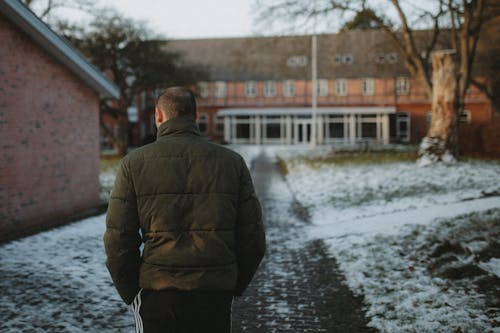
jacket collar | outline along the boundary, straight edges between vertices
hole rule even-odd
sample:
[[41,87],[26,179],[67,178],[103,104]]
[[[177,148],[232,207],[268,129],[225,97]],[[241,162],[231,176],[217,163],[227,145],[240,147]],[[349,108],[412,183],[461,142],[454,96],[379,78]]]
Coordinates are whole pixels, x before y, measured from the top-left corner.
[[168,136],[177,135],[184,135],[188,134],[193,135],[200,136],[200,132],[197,124],[194,119],[186,117],[177,117],[169,120],[161,124],[157,132],[157,138]]

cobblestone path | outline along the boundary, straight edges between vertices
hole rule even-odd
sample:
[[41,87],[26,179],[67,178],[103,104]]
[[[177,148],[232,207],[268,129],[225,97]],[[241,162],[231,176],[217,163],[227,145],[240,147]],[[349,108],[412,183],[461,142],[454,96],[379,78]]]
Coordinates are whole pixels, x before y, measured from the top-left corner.
[[233,307],[233,333],[248,332],[256,333],[267,332],[377,332],[371,328],[367,328],[362,299],[354,296],[345,284],[334,259],[326,254],[326,247],[321,240],[311,241],[306,239],[304,229],[309,224],[307,210],[300,206],[289,190],[276,165],[265,156],[260,156],[253,165],[252,172],[256,189],[263,206],[268,248],[266,255],[253,282],[243,296],[235,300]]

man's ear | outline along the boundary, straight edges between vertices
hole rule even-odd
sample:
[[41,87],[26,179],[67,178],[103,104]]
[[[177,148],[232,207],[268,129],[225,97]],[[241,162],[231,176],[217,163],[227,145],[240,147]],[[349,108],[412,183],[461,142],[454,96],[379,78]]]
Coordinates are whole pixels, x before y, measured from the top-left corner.
[[156,126],[159,127],[164,121],[165,116],[164,115],[162,111],[157,107],[155,109],[155,118]]

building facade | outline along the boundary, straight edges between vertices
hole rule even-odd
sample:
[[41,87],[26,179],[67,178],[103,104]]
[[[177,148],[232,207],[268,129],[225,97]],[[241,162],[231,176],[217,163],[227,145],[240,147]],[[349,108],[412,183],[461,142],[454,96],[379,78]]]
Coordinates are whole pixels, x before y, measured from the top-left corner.
[[[376,30],[357,30],[340,33],[317,36],[316,71],[317,75],[315,95],[313,92],[313,65],[312,36],[294,36],[183,40],[169,41],[165,47],[171,51],[178,52],[186,63],[206,67],[208,79],[201,81],[194,88],[198,94],[199,122],[202,132],[211,139],[222,142],[246,144],[319,144],[336,145],[364,143],[388,144],[392,142],[417,144],[425,136],[430,120],[430,99],[410,76],[396,47],[384,32]],[[464,137],[462,147],[464,151],[477,151],[487,153],[499,150],[500,141],[485,146],[485,142],[496,140],[486,128],[499,120],[489,100],[478,90],[471,86],[467,97],[465,109],[460,116],[460,127]],[[133,117],[138,121],[133,128],[135,144],[154,134],[154,123],[151,119],[154,108],[154,91],[139,95]],[[420,32],[420,38],[424,39],[428,37],[426,32]]]
[[28,9],[17,0],[5,0],[0,3],[0,111],[0,241],[63,222],[70,216],[96,207],[99,203],[99,101],[101,96],[118,98],[119,90],[68,44],[53,32]]

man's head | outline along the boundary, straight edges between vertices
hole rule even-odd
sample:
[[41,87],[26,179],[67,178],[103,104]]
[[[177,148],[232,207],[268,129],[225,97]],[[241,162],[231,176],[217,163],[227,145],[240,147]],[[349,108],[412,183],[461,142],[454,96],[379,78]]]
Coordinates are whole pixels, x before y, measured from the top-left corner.
[[155,117],[156,126],[158,127],[163,123],[173,118],[180,117],[189,117],[196,120],[197,116],[196,109],[196,103],[194,95],[190,90],[180,87],[171,87],[162,92],[156,100]]

